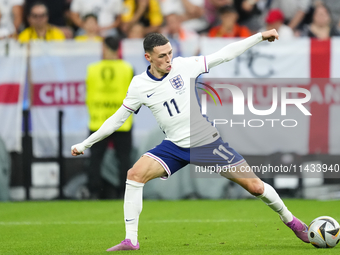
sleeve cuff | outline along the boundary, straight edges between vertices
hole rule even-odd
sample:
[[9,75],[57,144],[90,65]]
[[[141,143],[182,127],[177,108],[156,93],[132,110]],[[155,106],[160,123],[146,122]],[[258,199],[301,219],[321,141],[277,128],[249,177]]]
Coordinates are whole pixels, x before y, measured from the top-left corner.
[[258,32],[257,35],[259,38],[259,42],[262,42],[263,40],[262,32]]
[[134,110],[131,108],[130,108],[123,104],[123,105],[127,110],[131,112],[135,112],[135,110]]

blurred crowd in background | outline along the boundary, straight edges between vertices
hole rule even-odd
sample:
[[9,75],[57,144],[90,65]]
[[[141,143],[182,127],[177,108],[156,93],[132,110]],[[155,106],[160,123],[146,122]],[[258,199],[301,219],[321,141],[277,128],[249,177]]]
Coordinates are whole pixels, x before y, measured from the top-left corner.
[[39,0],[0,0],[0,39],[9,38],[14,38],[23,43],[37,39],[46,41],[72,39],[83,41],[91,40],[100,41],[105,37],[118,35],[124,38],[144,38],[147,33],[154,32],[160,32],[172,39],[184,40],[201,36],[218,37],[247,37],[260,31],[277,28],[281,39],[290,39],[294,37],[311,37],[323,40],[340,35],[340,0],[334,0]]

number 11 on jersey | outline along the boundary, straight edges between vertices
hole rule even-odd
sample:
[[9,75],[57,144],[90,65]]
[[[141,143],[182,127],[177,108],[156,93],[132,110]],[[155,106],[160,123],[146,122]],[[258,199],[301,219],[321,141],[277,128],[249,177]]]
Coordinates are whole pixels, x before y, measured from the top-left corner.
[[[168,112],[171,118],[173,115],[170,108],[170,107],[167,101],[166,100],[163,104],[163,106],[167,107]],[[175,99],[171,99],[170,102],[170,104],[173,104],[177,112],[178,115],[180,112],[176,103]]]

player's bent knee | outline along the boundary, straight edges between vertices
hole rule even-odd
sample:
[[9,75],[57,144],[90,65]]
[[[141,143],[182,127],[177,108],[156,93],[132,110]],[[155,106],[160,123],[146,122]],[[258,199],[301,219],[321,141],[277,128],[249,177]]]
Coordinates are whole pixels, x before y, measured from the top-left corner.
[[251,182],[248,186],[248,192],[255,196],[258,196],[263,194],[264,192],[264,187],[263,182],[259,179],[255,179],[255,180]]
[[130,180],[141,183],[145,183],[149,180],[146,180],[145,175],[142,171],[139,170],[141,169],[136,168],[132,167],[134,168],[129,169],[127,173],[127,179]]

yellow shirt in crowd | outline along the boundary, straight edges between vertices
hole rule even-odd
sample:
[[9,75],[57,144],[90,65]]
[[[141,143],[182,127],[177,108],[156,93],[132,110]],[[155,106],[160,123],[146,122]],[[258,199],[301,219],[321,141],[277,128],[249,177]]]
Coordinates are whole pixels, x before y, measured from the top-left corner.
[[[147,9],[147,11],[144,15],[145,18],[148,19],[151,26],[158,26],[162,25],[163,22],[163,18],[160,6],[158,1],[156,0],[149,0],[149,5]],[[126,11],[122,15],[122,20],[123,22],[127,22],[131,21],[137,8],[136,1],[134,0],[125,0],[124,3],[124,8]]]
[[81,36],[76,36],[74,39],[74,40],[82,42],[87,41],[91,41],[102,42],[103,40],[103,38],[99,36],[96,36],[92,38],[88,38],[90,37],[86,35],[79,35]]
[[18,37],[18,41],[22,43],[26,43],[30,41],[31,40],[39,40],[52,41],[56,41],[65,40],[65,37],[62,31],[54,26],[48,25],[48,28],[44,37],[38,37],[38,36],[34,28],[30,27],[27,28],[20,33]]

